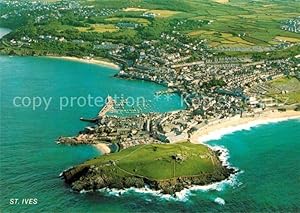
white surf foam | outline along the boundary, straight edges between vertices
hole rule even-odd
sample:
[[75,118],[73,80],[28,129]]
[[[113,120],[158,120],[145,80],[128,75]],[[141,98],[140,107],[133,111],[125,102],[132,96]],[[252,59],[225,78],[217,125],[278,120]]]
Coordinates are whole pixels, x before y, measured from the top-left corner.
[[201,186],[192,186],[183,190],[179,192],[176,192],[174,196],[169,194],[163,194],[161,191],[157,190],[153,190],[148,187],[141,188],[137,188],[131,187],[127,189],[114,189],[106,188],[100,189],[97,191],[106,193],[111,196],[116,196],[118,197],[124,194],[136,193],[147,194],[158,197],[161,199],[167,200],[180,201],[185,202],[189,200],[189,196],[193,195],[194,193],[195,192],[200,191],[204,192],[211,191],[220,191],[224,190],[224,188],[229,186],[233,188],[238,187],[243,183],[238,182],[237,175],[243,172],[239,172],[235,174],[233,174],[227,179],[222,181],[207,185]]
[[[231,174],[229,178],[225,180],[215,183],[207,185],[201,186],[192,186],[183,190],[179,192],[176,192],[174,196],[167,194],[162,194],[162,192],[157,190],[153,190],[148,187],[140,188],[136,188],[132,187],[127,189],[112,189],[106,188],[97,190],[101,192],[105,192],[110,195],[115,196],[119,196],[123,194],[130,193],[134,192],[135,193],[149,194],[160,197],[161,199],[181,201],[187,201],[190,195],[192,195],[194,191],[204,191],[202,192],[211,191],[221,191],[228,186],[233,188],[241,186],[243,184],[238,179],[238,175],[243,173],[243,171],[238,171],[238,169],[231,166],[228,160],[230,156],[228,149],[222,146],[213,145],[209,145],[205,143],[205,145],[209,146],[212,150],[220,152],[219,158],[223,165],[233,169],[238,172]],[[230,134],[237,131],[245,130],[249,130],[253,127],[266,124],[279,122],[296,118],[282,118],[278,119],[275,119],[263,121],[263,120],[254,121],[250,123],[234,127],[230,127],[219,130],[197,139],[201,142],[220,139],[225,135]],[[225,205],[225,200],[219,197],[218,197],[213,201],[221,205]]]
[[238,175],[244,172],[242,171],[237,172],[239,170],[236,168],[232,167],[228,161],[229,157],[230,157],[229,152],[225,147],[221,146],[212,146],[207,144],[205,145],[209,146],[212,150],[220,152],[219,158],[223,166],[228,166],[226,167],[233,168],[237,173],[229,175],[230,177],[222,181],[207,185],[201,186],[195,185],[175,193],[175,196],[168,194],[164,194],[158,190],[153,190],[148,187],[140,188],[136,188],[132,187],[127,189],[112,189],[106,188],[97,190],[101,192],[105,192],[110,195],[115,196],[119,196],[123,194],[126,194],[134,192],[135,193],[149,194],[153,196],[156,196],[162,199],[178,201],[184,201],[182,202],[188,201],[189,197],[195,193],[193,192],[200,191],[204,192],[209,191],[222,191],[227,187],[231,187],[233,188],[238,187],[243,184],[237,180]]
[[219,197],[218,197],[214,199],[214,202],[221,205],[225,205],[225,200]]
[[128,194],[134,192],[134,193],[149,194],[155,196],[159,196],[160,198],[169,200],[170,199],[175,199],[174,197],[168,194],[162,194],[161,191],[155,190],[153,190],[147,187],[141,188],[129,187],[131,188],[125,189],[114,189],[106,188],[100,189],[97,191],[107,193],[108,195],[117,196],[117,197],[124,194]]
[[83,189],[78,193],[82,194],[89,193],[89,192],[93,192],[93,190],[87,190]]
[[251,130],[251,128],[267,124],[280,122],[292,119],[296,119],[300,121],[300,118],[298,117],[288,117],[286,118],[278,118],[263,120],[258,120],[250,122],[246,124],[236,125],[238,126],[232,126],[224,128],[214,131],[211,132],[206,135],[200,136],[201,137],[197,138],[198,142],[205,142],[213,140],[217,140],[221,139],[224,135],[228,135],[238,131],[247,130],[247,131]]

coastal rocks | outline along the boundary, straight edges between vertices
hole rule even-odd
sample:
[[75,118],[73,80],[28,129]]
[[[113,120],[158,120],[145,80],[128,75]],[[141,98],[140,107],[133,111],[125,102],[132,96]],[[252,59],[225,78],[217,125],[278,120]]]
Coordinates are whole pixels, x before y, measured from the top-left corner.
[[119,144],[119,147],[123,149],[134,146],[142,144],[158,143],[160,142],[156,137],[155,139],[157,126],[162,116],[158,114],[152,113],[153,114],[141,115],[133,116],[129,118],[125,117],[120,117],[108,116],[104,118],[98,119],[97,125],[90,127],[86,127],[84,130],[80,131],[78,135],[74,137],[61,137],[58,139],[58,143],[75,145],[78,144],[95,144],[103,142],[106,143],[115,143]]
[[68,144],[72,145],[87,144],[94,144],[98,142],[92,139],[95,139],[91,137],[89,139],[88,137],[84,138],[80,136],[76,137],[59,137],[57,141],[58,144]]
[[112,141],[107,138],[103,138],[97,135],[98,134],[90,133],[81,133],[76,137],[59,137],[57,141],[59,141],[56,143],[63,144],[77,145],[80,144],[97,144],[103,141]]
[[75,167],[63,172],[62,176],[65,180],[66,183],[70,184],[73,190],[79,192],[83,190],[88,191],[94,191],[105,188],[124,189],[132,187],[139,188],[143,188],[147,185],[150,189],[161,191],[161,193],[166,194],[175,195],[175,193],[195,185],[206,185],[224,180],[230,177],[230,175],[235,173],[236,171],[233,169],[225,167],[220,168],[211,173],[202,173],[196,176],[184,177],[178,177],[165,180],[154,180],[144,177],[140,176],[130,175],[123,176],[116,173],[116,169],[112,166],[114,162],[110,162],[105,165],[97,166],[90,166],[82,165]]
[[[72,168],[66,171],[62,175],[66,183],[70,184],[73,190],[78,192],[84,190],[88,191],[92,190],[94,191],[98,189],[106,188],[106,187],[119,189],[123,189],[131,187],[141,188],[145,186],[145,182],[144,182],[143,178],[133,176],[124,178],[117,175],[115,176],[111,174],[114,174],[113,168],[112,170],[108,169],[94,166],[88,167],[84,166],[80,168]],[[105,165],[108,166],[110,165]]]
[[184,189],[196,185],[206,185],[224,180],[230,177],[230,175],[235,173],[235,170],[228,167],[219,159],[221,153],[214,151],[203,145],[186,142],[169,145],[161,144],[154,144],[142,145],[138,148],[132,147],[112,155],[104,155],[90,160],[64,171],[61,176],[65,179],[65,182],[71,186],[74,191],[94,191],[105,188],[116,189],[126,189],[131,187],[142,188],[146,186],[151,189],[159,191],[164,194],[169,194],[174,195]]
[[81,177],[81,176],[86,174],[89,169],[89,166],[76,166],[78,167],[73,167],[63,172],[61,176],[62,176],[66,183],[70,184],[71,183],[72,183]]
[[59,137],[57,141],[58,144],[74,144],[78,142],[74,139],[76,138],[70,137]]

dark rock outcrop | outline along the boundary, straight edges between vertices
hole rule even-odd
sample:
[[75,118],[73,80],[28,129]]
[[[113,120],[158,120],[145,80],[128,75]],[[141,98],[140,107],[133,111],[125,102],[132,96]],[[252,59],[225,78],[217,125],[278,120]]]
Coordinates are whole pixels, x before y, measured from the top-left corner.
[[66,171],[62,175],[67,183],[71,185],[72,189],[76,191],[87,190],[87,191],[91,190],[93,191],[98,189],[107,188],[124,189],[132,187],[138,188],[142,188],[146,185],[155,190],[159,190],[165,194],[169,194],[173,195],[177,192],[194,185],[207,185],[212,183],[221,181],[227,179],[230,175],[235,173],[234,169],[223,167],[211,173],[203,173],[196,176],[184,177],[178,177],[170,179],[164,180],[153,180],[143,177],[136,176],[130,175],[125,176],[119,175],[115,172],[115,168],[110,165],[90,166],[80,165],[80,166],[72,168]]

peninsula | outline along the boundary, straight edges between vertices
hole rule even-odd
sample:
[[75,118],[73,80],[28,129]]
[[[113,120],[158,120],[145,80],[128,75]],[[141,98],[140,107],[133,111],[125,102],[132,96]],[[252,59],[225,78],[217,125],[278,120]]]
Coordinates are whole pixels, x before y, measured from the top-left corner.
[[194,136],[202,133],[209,133],[208,129],[221,123],[233,124],[235,119],[245,122],[254,120],[267,112],[276,115],[288,111],[298,115],[300,98],[300,80],[299,55],[300,45],[298,12],[296,3],[275,1],[272,15],[261,9],[270,6],[262,1],[257,1],[245,10],[245,1],[196,1],[171,1],[166,4],[162,1],[144,2],[137,6],[137,2],[125,1],[106,2],[68,0],[48,2],[42,1],[6,1],[0,2],[0,25],[11,26],[13,31],[1,38],[0,53],[8,55],[61,56],[86,62],[98,63],[97,59],[107,58],[119,71],[114,77],[125,79],[149,81],[165,86],[166,89],[155,94],[159,98],[163,95],[180,94],[184,110],[165,113],[138,113],[131,116],[117,116],[110,112],[114,110],[122,113],[127,101],[118,102],[109,97],[107,102],[95,118],[80,118],[92,124],[73,136],[69,137],[61,136],[57,142],[61,144],[87,144],[96,146],[108,154],[71,168],[62,173],[62,177],[76,190],[94,190],[107,187],[126,188],[131,186],[140,187],[147,185],[164,193],[174,193],[192,185],[202,185],[226,179],[234,172],[218,159],[218,154],[205,146],[188,143],[198,141]]
[[141,188],[148,186],[154,190],[158,190],[166,194],[173,194],[193,185],[205,185],[220,181],[225,179],[235,172],[234,170],[223,166],[221,162],[218,158],[218,153],[214,152],[204,145],[197,145],[185,142],[174,144],[156,144],[140,145],[123,150],[117,153],[101,156],[74,167],[62,173],[62,175],[66,182],[70,184],[75,191],[88,190],[86,191],[107,188],[122,189],[132,187]]

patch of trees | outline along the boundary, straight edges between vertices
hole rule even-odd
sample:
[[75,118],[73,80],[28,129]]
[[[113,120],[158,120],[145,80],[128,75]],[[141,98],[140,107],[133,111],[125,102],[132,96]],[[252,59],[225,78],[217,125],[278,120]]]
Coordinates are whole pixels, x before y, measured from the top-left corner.
[[168,22],[168,21],[161,20],[157,20],[153,22],[148,26],[146,27],[140,27],[138,30],[139,33],[141,37],[142,38],[146,40],[156,40],[160,39],[161,34],[164,32],[169,32],[170,30],[170,26]]
[[223,79],[219,79],[213,78],[213,79],[207,82],[202,83],[202,87],[206,88],[210,88],[218,86],[218,87],[222,87],[226,85],[226,84]]
[[198,29],[207,24],[208,22],[209,21],[195,20],[188,20],[178,19],[174,19],[170,21],[170,25],[174,30],[179,31],[186,31]]

